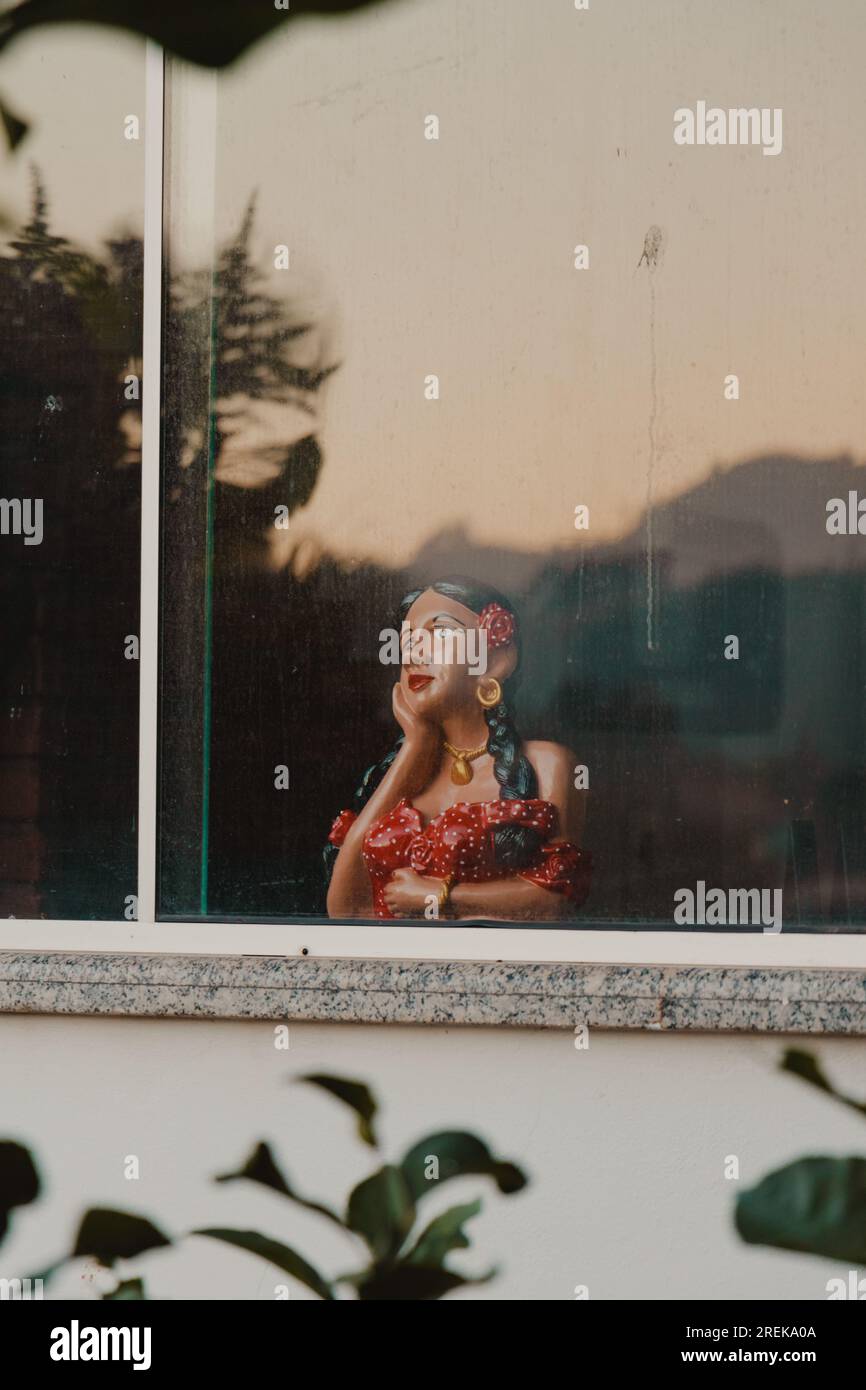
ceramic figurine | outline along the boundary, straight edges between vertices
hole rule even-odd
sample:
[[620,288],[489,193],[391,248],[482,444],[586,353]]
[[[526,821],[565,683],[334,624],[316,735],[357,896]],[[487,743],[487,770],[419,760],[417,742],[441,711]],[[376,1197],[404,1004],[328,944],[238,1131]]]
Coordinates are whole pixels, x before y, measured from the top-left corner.
[[[513,608],[502,594],[473,582],[450,578],[408,594],[401,605],[403,655],[399,680],[393,689],[393,713],[403,733],[395,748],[364,776],[351,808],[340,812],[331,829],[326,857],[332,870],[326,908],[331,918],[377,917],[387,919],[548,921],[569,919],[588,894],[592,858],[578,847],[584,821],[586,792],[574,789],[576,757],[566,748],[549,742],[521,742],[511,705],[519,658],[519,636]],[[455,652],[480,651],[483,660],[453,659]]]

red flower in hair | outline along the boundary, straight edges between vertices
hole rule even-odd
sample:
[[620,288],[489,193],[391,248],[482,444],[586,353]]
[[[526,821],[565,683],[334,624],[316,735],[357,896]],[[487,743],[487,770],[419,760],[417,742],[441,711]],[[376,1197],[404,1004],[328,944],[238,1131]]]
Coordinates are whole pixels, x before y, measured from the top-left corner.
[[479,616],[479,628],[487,630],[488,648],[495,649],[507,645],[514,639],[515,631],[515,622],[514,615],[496,602],[492,602],[484,607]]

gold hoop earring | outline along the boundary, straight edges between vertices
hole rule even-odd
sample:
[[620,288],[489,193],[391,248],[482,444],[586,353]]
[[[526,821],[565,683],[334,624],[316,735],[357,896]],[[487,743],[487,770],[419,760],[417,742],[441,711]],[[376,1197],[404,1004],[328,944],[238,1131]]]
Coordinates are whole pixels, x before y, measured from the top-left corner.
[[481,682],[479,682],[476,692],[479,703],[485,708],[491,708],[497,705],[501,702],[502,694],[500,683],[494,678],[489,678],[489,680],[483,683],[487,686],[487,693],[484,693]]

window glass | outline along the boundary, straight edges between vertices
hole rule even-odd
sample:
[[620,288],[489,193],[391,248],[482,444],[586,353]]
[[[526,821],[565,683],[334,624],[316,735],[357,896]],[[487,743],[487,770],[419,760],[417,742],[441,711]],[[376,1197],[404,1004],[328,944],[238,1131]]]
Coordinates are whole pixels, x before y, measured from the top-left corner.
[[0,596],[3,634],[0,668],[0,917],[120,919],[135,913],[137,796],[141,322],[143,182],[144,45],[98,31],[51,29],[20,38],[0,62],[3,103],[29,125],[26,136],[0,164],[0,269],[3,328],[0,340]]
[[[866,191],[856,173],[866,131],[858,6],[766,5],[721,23],[713,6],[556,7],[544,18],[519,1],[397,0],[336,21],[295,24],[218,77],[170,67],[159,904],[163,917],[529,922],[552,925],[754,931],[859,931],[866,917],[866,797],[863,778],[864,584],[858,326],[866,315]],[[404,625],[487,638],[487,667],[419,649],[403,662]]]

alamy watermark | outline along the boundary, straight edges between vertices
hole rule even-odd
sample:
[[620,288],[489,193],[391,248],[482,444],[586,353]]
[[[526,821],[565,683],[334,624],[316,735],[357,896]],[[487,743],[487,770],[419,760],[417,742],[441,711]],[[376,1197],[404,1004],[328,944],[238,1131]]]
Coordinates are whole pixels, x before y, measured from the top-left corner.
[[830,498],[826,504],[826,532],[831,535],[866,535],[866,498],[861,498],[856,490],[848,490],[847,498]]
[[81,1326],[77,1319],[73,1319],[69,1327],[57,1326],[51,1331],[50,1359],[57,1361],[120,1361],[133,1362],[133,1371],[146,1370],[151,1367],[151,1343],[152,1329],[148,1327]]
[[432,631],[423,627],[412,628],[408,620],[404,620],[399,631],[393,628],[382,629],[379,634],[379,660],[384,665],[402,665],[439,666],[453,664],[466,665],[472,675],[484,675],[487,669],[488,633],[486,628],[437,628]]
[[765,933],[779,933],[782,929],[782,889],[737,888],[726,890],[719,888],[707,889],[706,882],[699,879],[694,890],[689,888],[678,888],[674,894],[674,922],[678,925],[715,925],[722,926],[743,925],[762,926]]
[[866,1278],[861,1278],[859,1270],[848,1270],[847,1281],[837,1277],[827,1281],[825,1288],[829,1301],[847,1300],[856,1301],[866,1301]]
[[43,499],[0,498],[0,535],[4,536],[8,535],[23,536],[25,545],[38,545],[42,543],[43,535]]
[[728,108],[708,107],[706,100],[697,100],[694,111],[690,108],[678,108],[674,113],[674,141],[679,145],[760,145],[764,156],[776,156],[783,150],[782,108]]
[[0,1278],[0,1301],[38,1301],[44,1299],[43,1278],[26,1278]]

